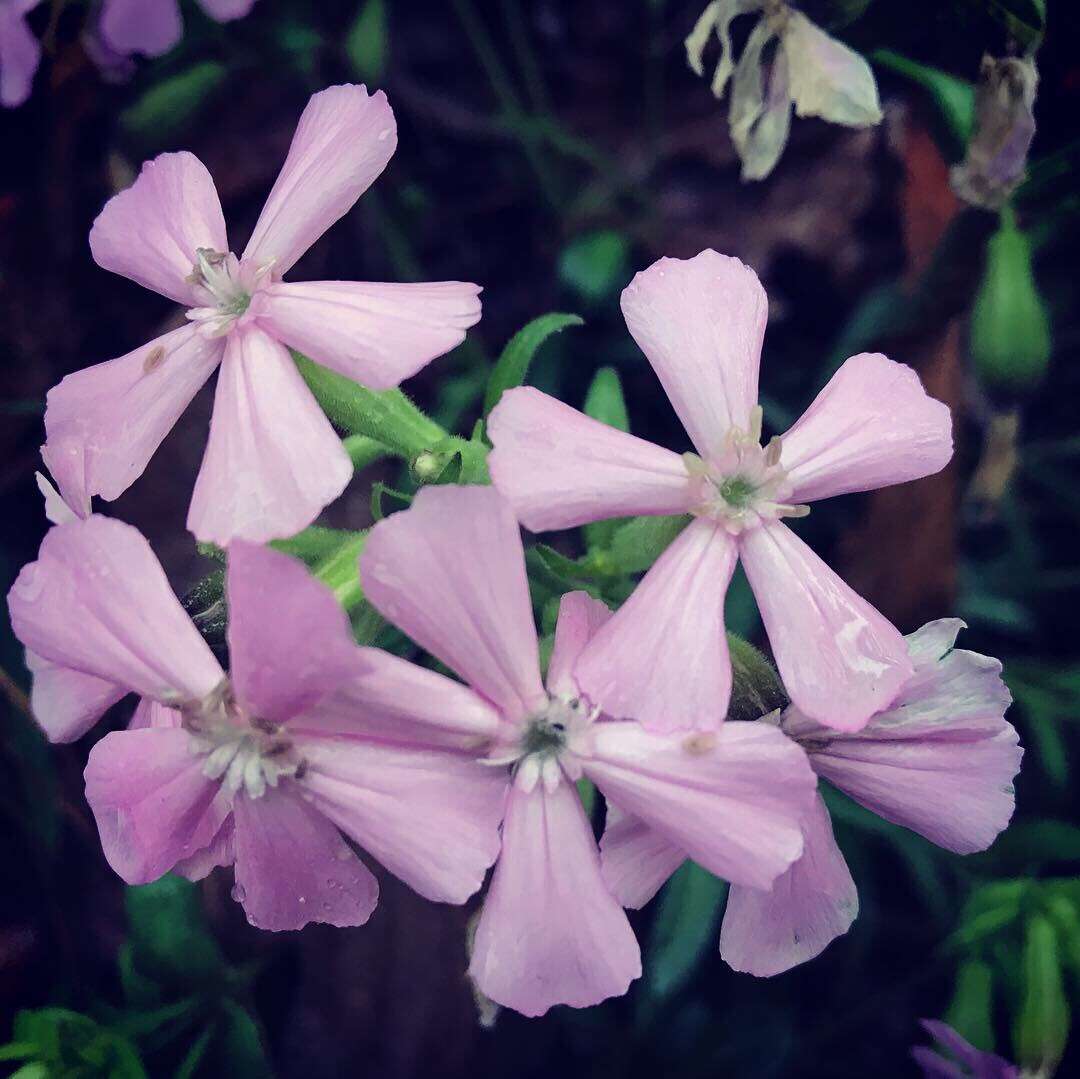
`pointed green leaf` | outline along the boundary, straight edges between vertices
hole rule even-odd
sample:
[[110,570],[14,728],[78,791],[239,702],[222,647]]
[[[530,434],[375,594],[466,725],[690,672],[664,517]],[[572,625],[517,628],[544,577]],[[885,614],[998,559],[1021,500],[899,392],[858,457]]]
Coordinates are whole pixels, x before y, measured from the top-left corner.
[[515,334],[505,347],[490,375],[485,393],[483,413],[486,418],[506,390],[523,384],[532,361],[542,344],[555,334],[571,326],[583,325],[584,321],[579,315],[563,313],[549,313],[533,320]]

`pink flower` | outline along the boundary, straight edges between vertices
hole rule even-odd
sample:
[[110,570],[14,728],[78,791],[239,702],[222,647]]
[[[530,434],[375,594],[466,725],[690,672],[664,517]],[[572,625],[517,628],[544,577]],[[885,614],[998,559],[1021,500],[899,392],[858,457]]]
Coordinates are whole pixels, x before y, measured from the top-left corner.
[[951,1060],[930,1048],[922,1046],[914,1047],[910,1053],[926,1079],[1020,1079],[1024,1073],[1017,1066],[994,1054],[976,1049],[945,1022],[925,1019],[920,1022],[937,1044],[938,1048],[948,1053]]
[[[183,24],[178,0],[103,0],[99,23],[99,31],[105,45],[114,53],[124,55],[138,53],[148,56],[159,56],[170,50],[180,41],[183,31]],[[226,22],[246,16],[254,6],[255,0],[198,0],[199,5],[207,16],[219,22]]]
[[[108,734],[93,747],[86,769],[86,791],[110,866],[129,884],[146,883],[173,869],[198,879],[219,865],[235,865],[236,896],[253,924],[271,930],[296,929],[311,921],[351,926],[364,923],[377,903],[377,881],[341,837],[346,836],[421,894],[435,901],[461,903],[478,889],[497,854],[505,781],[453,745],[459,726],[488,720],[445,679],[353,643],[347,618],[330,592],[287,555],[239,541],[230,548],[227,581],[231,673],[228,679],[179,604],[144,538],[130,526],[99,516],[55,526],[44,539],[38,561],[24,568],[9,595],[10,618],[34,671],[33,707],[48,734],[57,740],[78,737],[115,701],[131,690],[147,699],[131,729]],[[425,693],[431,707],[427,725],[387,722],[399,696],[415,700]]]
[[27,24],[26,16],[41,0],[0,0],[0,105],[7,107],[16,107],[24,103],[30,94],[34,76],[41,59],[41,47]]
[[[586,776],[605,794],[710,870],[751,887],[767,888],[802,853],[799,820],[811,803],[814,780],[801,749],[767,724],[729,724],[717,732],[693,735],[652,733],[637,723],[604,719],[581,695],[572,671],[588,642],[610,616],[608,609],[582,592],[564,595],[545,687],[542,677],[519,530],[509,505],[490,487],[438,487],[421,489],[411,508],[376,524],[361,559],[362,581],[369,600],[418,644],[465,678],[476,710],[493,717],[475,748],[493,765],[513,766],[502,831],[502,848],[476,930],[469,972],[483,995],[532,1017],[559,1003],[585,1007],[624,992],[641,971],[639,951],[623,910],[603,882],[597,845],[574,784]],[[443,704],[402,694],[397,699],[403,717],[419,723]]]
[[[1003,717],[1011,701],[997,660],[952,647],[963,623],[954,618],[929,623],[905,640],[915,670],[890,707],[874,716],[859,733],[837,731],[807,718],[792,705],[779,720],[780,729],[804,749],[815,772],[874,813],[914,831],[947,850],[964,854],[986,849],[1007,825],[1015,806],[1013,783],[1022,755],[1016,731]],[[775,975],[819,954],[834,938],[847,931],[857,914],[858,898],[850,873],[836,844],[824,802],[818,797],[804,821],[805,854],[765,893],[732,884],[719,942],[722,955],[733,968],[760,976]],[[605,880],[622,902],[629,907],[643,906],[686,856],[634,817],[625,815],[609,826],[601,842]]]
[[693,514],[696,518],[659,559],[618,614],[604,627],[577,671],[584,692],[612,715],[634,717],[659,730],[714,727],[726,712],[732,684],[722,615],[724,596],[738,557],[743,561],[788,692],[803,712],[831,726],[854,731],[888,703],[912,671],[901,634],[854,592],[782,523],[784,517],[804,515],[814,500],[911,480],[941,470],[951,457],[951,423],[948,408],[927,396],[913,370],[873,353],[848,359],[789,432],[761,447],[761,409],[756,405],[759,360],[767,313],[767,298],[755,274],[739,261],[707,250],[690,260],[662,259],[634,279],[621,298],[628,328],[649,359],[698,452],[677,454],[602,424],[530,387],[510,390],[490,416],[491,477],[527,528],[537,531],[638,514]]
[[196,157],[186,152],[165,154],[146,164],[133,186],[112,198],[94,223],[89,245],[98,264],[176,300],[187,308],[187,324],[124,356],[70,375],[49,392],[43,455],[69,506],[83,505],[93,494],[114,500],[142,473],[154,451],[214,369],[221,363],[208,446],[196,484],[187,523],[199,539],[225,546],[234,538],[261,541],[298,532],[344,489],[353,471],[346,451],[305,385],[287,349],[294,348],[338,372],[375,389],[390,388],[460,342],[479,317],[478,287],[468,283],[384,284],[341,282],[288,283],[281,278],[321,234],[343,215],[386,166],[396,146],[395,120],[382,91],[370,97],[363,86],[335,86],[313,96],[301,117],[289,154],[241,258],[230,253],[220,206],[210,175]]

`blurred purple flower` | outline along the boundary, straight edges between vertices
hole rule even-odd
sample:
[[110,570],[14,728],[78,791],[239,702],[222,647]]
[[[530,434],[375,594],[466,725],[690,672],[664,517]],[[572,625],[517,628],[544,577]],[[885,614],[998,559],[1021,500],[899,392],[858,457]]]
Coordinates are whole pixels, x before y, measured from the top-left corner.
[[937,1020],[923,1019],[921,1024],[933,1038],[952,1058],[951,1060],[928,1047],[918,1046],[911,1049],[911,1055],[920,1068],[925,1079],[1020,1079],[1021,1073],[1019,1068],[998,1056],[976,1049],[947,1024]]
[[21,105],[30,95],[33,79],[41,59],[41,47],[28,25],[25,17],[41,0],[0,0],[0,106],[15,107]]
[[[159,56],[173,48],[180,40],[184,30],[178,0],[103,0],[98,23],[98,30],[103,46],[115,55],[124,56],[136,53],[148,56]],[[196,0],[203,11],[211,18],[220,23],[245,17],[254,6],[255,0]]]

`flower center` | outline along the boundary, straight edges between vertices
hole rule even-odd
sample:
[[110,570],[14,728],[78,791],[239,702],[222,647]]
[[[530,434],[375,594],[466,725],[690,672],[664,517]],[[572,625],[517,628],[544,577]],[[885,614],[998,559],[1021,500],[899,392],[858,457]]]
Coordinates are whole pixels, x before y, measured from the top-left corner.
[[780,461],[782,445],[778,435],[765,446],[761,446],[762,409],[758,406],[752,411],[749,431],[733,428],[728,432],[723,449],[715,459],[707,462],[691,452],[683,455],[687,470],[695,484],[698,498],[694,514],[715,520],[731,533],[736,535],[767,520],[785,517],[801,517],[809,513],[809,507],[787,502],[793,488]]
[[247,262],[240,262],[232,252],[223,253],[207,248],[198,248],[196,254],[197,258],[192,271],[186,280],[195,287],[196,294],[206,301],[204,306],[193,307],[187,311],[186,318],[199,324],[200,331],[206,336],[214,337],[226,335],[248,311],[255,293],[266,283],[272,268],[272,262],[258,268]]
[[576,781],[582,774],[580,759],[587,749],[587,729],[593,717],[586,703],[578,698],[551,697],[544,708],[526,719],[514,741],[494,749],[486,762],[494,765],[507,764],[514,765],[514,783],[527,792],[533,790],[541,778],[548,790],[552,792],[565,777]]

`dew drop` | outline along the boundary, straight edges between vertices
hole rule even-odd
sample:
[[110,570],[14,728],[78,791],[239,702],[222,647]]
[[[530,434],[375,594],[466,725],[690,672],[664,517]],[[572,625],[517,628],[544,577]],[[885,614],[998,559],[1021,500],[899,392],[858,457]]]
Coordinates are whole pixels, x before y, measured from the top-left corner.
[[238,882],[233,884],[234,885],[231,891],[231,896],[233,900],[239,903],[243,902],[246,896],[245,888]]

